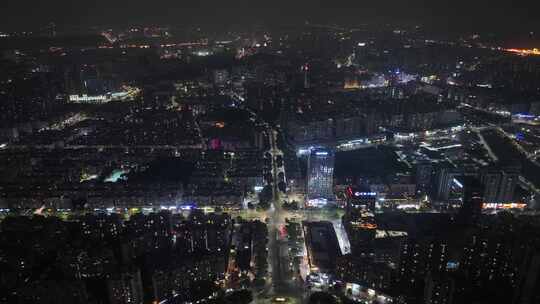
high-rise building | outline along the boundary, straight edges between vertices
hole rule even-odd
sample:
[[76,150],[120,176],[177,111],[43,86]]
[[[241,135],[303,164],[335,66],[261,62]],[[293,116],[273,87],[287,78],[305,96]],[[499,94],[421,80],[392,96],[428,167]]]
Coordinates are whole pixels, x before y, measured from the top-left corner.
[[152,275],[152,283],[153,299],[158,303],[167,299],[173,297],[174,284],[171,273],[169,271],[157,270]]
[[417,188],[423,191],[429,190],[431,185],[433,174],[433,169],[434,171],[433,164],[428,160],[423,160],[416,165],[416,182]]
[[219,70],[214,70],[213,73],[213,80],[215,85],[218,86],[224,86],[230,80],[229,73],[227,70],[223,69]]
[[525,255],[525,259],[522,260],[523,270],[518,279],[518,291],[515,296],[514,303],[530,304],[535,303],[540,303],[540,295],[538,291],[540,287],[540,251],[538,247],[530,246],[527,250],[527,254]]
[[481,181],[485,188],[484,196],[486,203],[505,203],[512,202],[514,198],[514,192],[519,178],[520,168],[519,166],[508,166],[501,168],[488,168],[483,170],[480,177]]
[[352,253],[364,253],[373,249],[372,243],[375,238],[376,230],[377,226],[375,220],[374,215],[376,199],[376,193],[369,191],[368,188],[354,187],[348,187],[346,191],[347,197],[347,202],[346,213],[342,219],[343,224],[348,236]]
[[490,203],[497,203],[498,199],[499,186],[501,182],[502,173],[498,170],[492,170],[484,170],[481,175],[481,181],[485,188],[484,196],[486,201]]
[[453,279],[447,276],[439,275],[435,275],[430,273],[426,276],[425,280],[424,295],[424,304],[449,304],[453,303],[453,295],[455,288],[455,283]]
[[352,187],[348,187],[346,191],[347,191],[347,214],[361,213],[365,212],[369,212],[373,213],[375,210],[376,197],[376,193],[369,190],[369,188]]
[[480,181],[474,177],[467,176],[460,178],[460,182],[463,186],[463,201],[461,209],[459,210],[458,219],[459,223],[465,225],[471,225],[477,223],[482,213],[482,208],[484,201],[484,187]]
[[435,191],[435,196],[437,200],[442,201],[447,201],[450,196],[450,191],[455,178],[461,175],[461,172],[457,169],[447,165],[439,169],[436,180]]
[[333,182],[334,160],[334,152],[330,149],[317,148],[312,150],[309,156],[308,165],[307,196],[309,206],[318,206],[326,204],[329,201],[333,201]]
[[130,303],[139,304],[137,303],[143,304],[143,292],[141,275],[139,269],[134,270],[120,273],[107,280],[107,287],[109,299],[110,304]]
[[502,176],[498,199],[502,202],[510,202],[514,200],[514,194],[516,186],[519,180],[519,176],[520,170],[516,167],[512,168],[508,168],[502,172]]
[[338,278],[345,282],[359,284],[377,290],[381,290],[388,289],[392,283],[394,271],[388,264],[375,261],[368,257],[363,257],[352,254],[348,254],[337,258],[336,273]]

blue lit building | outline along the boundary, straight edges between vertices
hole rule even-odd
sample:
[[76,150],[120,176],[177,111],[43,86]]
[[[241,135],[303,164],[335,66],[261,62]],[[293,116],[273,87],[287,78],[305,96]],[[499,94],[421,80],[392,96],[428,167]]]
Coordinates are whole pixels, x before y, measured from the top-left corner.
[[329,149],[323,149],[320,148],[311,150],[308,161],[307,199],[308,206],[316,207],[325,205],[326,203],[334,201],[333,186],[334,161],[335,155],[333,151]]

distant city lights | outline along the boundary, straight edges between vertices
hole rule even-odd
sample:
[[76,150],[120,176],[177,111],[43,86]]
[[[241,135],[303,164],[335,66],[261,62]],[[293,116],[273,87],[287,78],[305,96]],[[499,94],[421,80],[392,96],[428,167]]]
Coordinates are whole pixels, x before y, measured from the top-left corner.
[[530,49],[520,49],[513,48],[509,49],[505,49],[505,51],[527,56],[528,55],[540,56],[540,49],[536,48]]
[[375,196],[377,195],[376,192],[356,192],[353,194],[357,197],[362,196]]

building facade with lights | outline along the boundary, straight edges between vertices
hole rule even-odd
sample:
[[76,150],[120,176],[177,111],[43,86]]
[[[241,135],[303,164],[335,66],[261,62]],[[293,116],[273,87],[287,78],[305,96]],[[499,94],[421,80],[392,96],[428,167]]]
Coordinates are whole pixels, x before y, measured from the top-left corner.
[[334,163],[335,155],[333,151],[329,149],[321,149],[313,149],[309,155],[308,166],[307,195],[307,202],[309,206],[317,206],[324,205],[330,201],[334,201],[333,184]]

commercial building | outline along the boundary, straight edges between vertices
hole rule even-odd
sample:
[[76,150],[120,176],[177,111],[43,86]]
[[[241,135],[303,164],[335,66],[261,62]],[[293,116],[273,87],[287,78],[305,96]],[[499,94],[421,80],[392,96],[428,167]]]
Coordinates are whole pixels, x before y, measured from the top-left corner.
[[349,187],[346,189],[347,201],[346,212],[342,219],[343,225],[347,233],[353,255],[362,252],[362,253],[373,247],[372,243],[375,238],[375,234],[377,226],[375,220],[374,215],[376,199],[376,192],[369,192],[366,188],[354,187]]
[[303,226],[308,258],[311,272],[328,274],[334,272],[336,268],[336,259],[341,256],[341,252],[336,233],[331,222],[303,222]]
[[309,155],[308,166],[307,197],[307,204],[314,207],[326,205],[330,201],[334,201],[333,184],[334,162],[335,155],[333,151],[329,149],[313,149]]
[[346,191],[347,197],[347,214],[352,214],[357,212],[354,211],[365,212],[375,212],[375,205],[377,197],[377,193],[371,191],[366,187],[365,189],[356,187],[348,187]]

